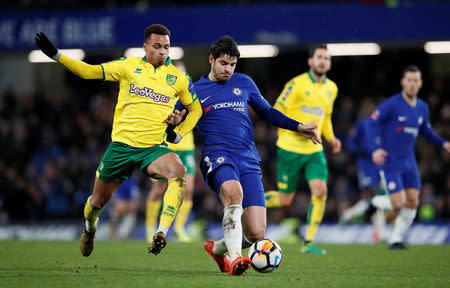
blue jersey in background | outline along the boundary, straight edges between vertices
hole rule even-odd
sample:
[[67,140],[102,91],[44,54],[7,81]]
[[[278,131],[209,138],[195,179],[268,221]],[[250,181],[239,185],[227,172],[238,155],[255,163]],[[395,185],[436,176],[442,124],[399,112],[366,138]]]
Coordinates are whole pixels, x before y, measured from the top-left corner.
[[[416,139],[419,133],[423,135],[426,140],[441,146],[446,141],[437,135],[431,127],[429,120],[429,110],[427,104],[418,98],[415,106],[410,106],[403,97],[402,93],[398,93],[382,102],[378,109],[373,113],[368,121],[368,131],[369,149],[372,152],[379,148],[383,148],[388,154],[385,162],[381,169],[382,181],[386,181],[387,186],[389,193],[394,193],[407,188],[416,188],[420,190],[420,177],[414,153],[414,147]],[[376,142],[377,136],[381,139],[380,143]]]
[[363,190],[370,188],[378,188],[380,179],[379,172],[379,167],[373,163],[372,158],[371,152],[369,146],[369,141],[367,133],[367,119],[357,121],[353,129],[349,135],[346,142],[348,150],[354,155],[356,156],[357,171],[359,188]]

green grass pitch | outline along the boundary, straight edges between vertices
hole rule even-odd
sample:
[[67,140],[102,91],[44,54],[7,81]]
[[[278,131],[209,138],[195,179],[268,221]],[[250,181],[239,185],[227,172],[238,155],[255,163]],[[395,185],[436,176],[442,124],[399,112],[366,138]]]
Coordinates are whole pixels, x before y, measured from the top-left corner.
[[318,245],[327,250],[328,255],[304,255],[299,253],[299,245],[280,243],[283,250],[283,260],[278,270],[268,274],[260,274],[251,269],[243,276],[235,277],[219,272],[217,267],[203,249],[202,243],[183,244],[172,242],[157,256],[147,254],[147,245],[143,242],[128,240],[124,241],[97,241],[93,254],[87,258],[80,255],[78,241],[68,242],[46,241],[0,241],[0,287],[125,287],[129,288],[140,287],[168,287],[172,288],[185,287],[272,287],[413,287],[450,287],[450,245],[430,246],[412,246],[406,251],[390,251],[383,245]]

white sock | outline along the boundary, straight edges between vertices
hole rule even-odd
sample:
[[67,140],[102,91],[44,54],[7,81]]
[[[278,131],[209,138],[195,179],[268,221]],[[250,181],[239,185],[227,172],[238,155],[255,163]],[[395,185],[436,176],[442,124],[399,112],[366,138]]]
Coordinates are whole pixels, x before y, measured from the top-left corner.
[[85,223],[85,225],[87,232],[93,233],[91,232],[96,232],[97,227],[99,222],[99,218],[98,217],[94,223],[94,225],[89,225],[87,220]]
[[134,213],[128,213],[124,218],[118,230],[118,233],[117,233],[120,238],[128,238],[132,231],[135,225],[136,221],[136,214]]
[[375,232],[378,234],[379,240],[384,240],[384,234],[386,221],[385,214],[383,210],[378,209],[372,218],[372,220]]
[[225,238],[223,238],[219,240],[214,242],[213,251],[214,254],[219,255],[223,255],[228,251],[227,248],[225,240]]
[[390,197],[385,195],[378,195],[374,197],[373,197],[371,201],[372,205],[379,209],[392,211],[393,209],[391,202]]
[[224,214],[223,218],[222,227],[224,238],[227,248],[229,255],[231,261],[241,256],[242,244],[242,227],[241,218],[243,211],[242,205],[236,204],[235,205],[231,205],[224,208]]
[[417,209],[413,209],[404,207],[400,210],[400,212],[396,218],[389,242],[391,244],[399,242],[402,242],[405,233],[412,224],[417,212]]
[[353,219],[364,214],[364,213],[367,209],[368,205],[368,201],[366,200],[360,200],[354,205],[348,209],[343,212],[342,217],[342,221],[344,222],[348,222]]
[[169,229],[163,226],[159,226],[156,232],[155,233],[159,232],[163,232],[165,236],[166,235],[167,235],[168,230]]

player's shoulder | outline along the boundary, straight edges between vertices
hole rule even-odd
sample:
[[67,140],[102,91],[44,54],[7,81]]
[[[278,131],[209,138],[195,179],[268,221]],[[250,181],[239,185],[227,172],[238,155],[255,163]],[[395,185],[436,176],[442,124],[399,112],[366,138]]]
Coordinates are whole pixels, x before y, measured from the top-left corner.
[[334,81],[327,77],[326,81],[326,85],[333,89],[337,89],[338,88],[336,83]]
[[288,81],[288,85],[290,83],[296,84],[306,81],[308,81],[310,78],[307,72],[300,74],[294,77]]
[[429,110],[428,104],[426,103],[427,102],[419,98],[417,98],[417,106],[421,108],[419,109],[425,110],[425,111]]
[[254,82],[252,78],[251,77],[247,75],[242,73],[236,73],[238,72],[234,73],[233,72],[232,78],[231,76],[230,80],[239,81],[245,81]]

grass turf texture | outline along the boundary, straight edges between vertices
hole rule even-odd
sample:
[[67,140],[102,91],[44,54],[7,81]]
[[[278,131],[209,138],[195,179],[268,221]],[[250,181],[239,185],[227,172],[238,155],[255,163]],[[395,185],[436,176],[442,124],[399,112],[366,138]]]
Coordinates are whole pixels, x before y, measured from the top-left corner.
[[308,255],[300,254],[298,245],[280,243],[283,250],[283,259],[279,269],[272,273],[262,275],[251,269],[243,276],[235,277],[220,272],[210,256],[203,250],[202,243],[184,244],[169,242],[167,247],[157,256],[147,254],[147,246],[144,242],[132,241],[97,241],[93,254],[87,258],[80,255],[78,242],[37,241],[0,241],[0,287],[136,287],[251,287],[319,287],[450,287],[450,245],[434,246],[412,246],[406,251],[389,251],[385,245],[318,245],[327,250],[327,255]]

